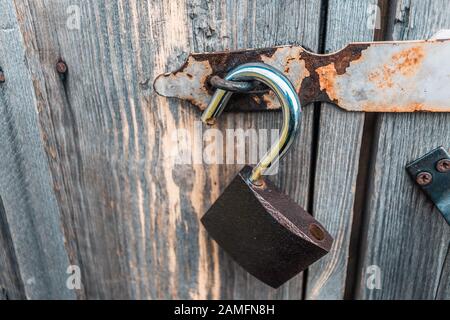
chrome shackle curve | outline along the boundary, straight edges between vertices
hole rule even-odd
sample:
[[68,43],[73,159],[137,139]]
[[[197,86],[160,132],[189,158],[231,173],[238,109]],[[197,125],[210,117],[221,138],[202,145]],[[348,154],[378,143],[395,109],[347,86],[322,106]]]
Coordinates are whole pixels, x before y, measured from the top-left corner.
[[[280,136],[278,140],[265,155],[253,170],[249,179],[253,184],[258,185],[262,175],[272,166],[284,156],[298,133],[301,114],[301,105],[297,94],[293,85],[287,77],[281,72],[272,66],[262,63],[247,63],[237,67],[226,76],[224,80],[233,81],[249,81],[256,80],[261,82],[268,86],[275,94],[279,100],[282,108],[283,118],[283,124]],[[217,89],[212,98],[211,102],[205,110],[202,116],[203,123],[211,124],[215,123],[216,118],[221,114],[233,93],[222,89]]]

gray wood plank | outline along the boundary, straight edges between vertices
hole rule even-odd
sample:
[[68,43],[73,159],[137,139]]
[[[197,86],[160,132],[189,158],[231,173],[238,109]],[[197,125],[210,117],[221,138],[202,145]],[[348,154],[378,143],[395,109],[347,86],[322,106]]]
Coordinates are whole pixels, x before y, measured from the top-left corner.
[[19,269],[16,258],[9,229],[6,218],[6,215],[1,197],[0,198],[0,300],[16,300],[25,298],[25,294],[22,282],[20,278]]
[[[202,51],[272,46],[296,42],[314,50],[319,48],[320,1],[205,1],[73,1],[36,1],[16,0],[16,6],[20,16],[22,32],[28,41],[27,53],[41,109],[39,115],[40,126],[45,136],[45,148],[52,173],[71,259],[82,268],[84,291],[87,298],[123,298],[152,299],[171,298],[300,299],[302,295],[302,274],[278,291],[266,287],[251,277],[227,257],[209,238],[198,220],[238,171],[242,165],[175,165],[170,162],[172,132],[176,129],[185,129],[192,133],[201,114],[186,104],[157,96],[150,85],[157,74],[180,67],[188,51]],[[306,108],[303,120],[301,137],[296,141],[296,148],[283,163],[280,174],[275,178],[277,184],[295,200],[307,207],[314,109]],[[281,126],[279,114],[229,114],[220,119],[218,128],[223,131],[227,128],[275,128]],[[81,9],[81,28],[73,30],[66,27],[67,9],[71,6]],[[54,65],[61,57],[67,62],[70,70],[63,82],[56,73]]]
[[436,294],[436,299],[443,300],[449,300],[450,298],[450,244],[449,246],[444,264],[439,282],[437,296]]
[[76,298],[75,293],[66,287],[66,270],[70,263],[64,245],[64,237],[62,232],[58,206],[53,189],[51,175],[42,145],[42,138],[38,123],[38,106],[36,102],[32,76],[28,70],[23,37],[20,31],[13,1],[8,0],[0,2],[0,65],[6,76],[6,82],[0,85],[0,148],[1,152],[0,163],[0,194],[2,198],[4,213],[12,242],[20,276],[26,298],[33,299],[47,299],[54,298],[67,299]]
[[[228,13],[226,19],[229,32],[234,35],[230,38],[209,39],[205,34],[215,17],[208,17],[207,24],[202,20],[194,21],[192,39],[198,41],[191,44],[191,49],[197,52],[247,48],[265,47],[290,43],[300,43],[313,50],[317,51],[319,46],[320,1],[257,1],[250,1],[236,8],[234,4],[227,9]],[[292,149],[281,166],[279,175],[272,178],[280,188],[303,206],[308,206],[313,118],[314,109],[310,106],[304,109],[301,132]],[[300,275],[278,290],[271,289],[256,280],[233,262],[220,250],[220,265],[224,265],[222,279],[222,297],[234,299],[257,298],[300,299],[302,295],[302,285],[303,275]],[[222,121],[221,130],[228,128],[277,128],[281,127],[279,114],[260,114],[240,115],[225,115]],[[219,176],[228,177],[221,181],[221,189],[236,174],[240,166],[220,167]],[[197,5],[205,1],[197,1],[196,10],[201,10],[202,6]],[[218,192],[213,199],[217,198]]]
[[[364,244],[361,252],[360,277],[356,294],[358,299],[433,299],[438,296],[439,280],[442,288],[448,283],[448,269],[443,268],[450,240],[450,230],[440,214],[408,177],[404,167],[407,163],[440,145],[449,147],[450,137],[450,114],[416,114],[384,114],[379,117],[375,137],[374,154],[370,180],[370,189],[366,217]],[[391,32],[393,40],[420,39],[427,39],[440,29],[450,26],[450,3],[444,0],[406,1],[397,2],[395,22],[393,21]],[[366,285],[367,277],[366,268],[371,265],[379,266],[381,273],[381,290],[369,290]],[[448,290],[442,289],[440,298],[449,298]]]
[[[315,176],[313,214],[328,230],[335,240],[332,250],[328,255],[310,268],[308,274],[306,299],[344,299],[351,230],[352,224],[360,153],[360,149],[365,117],[364,113],[350,113],[341,110],[332,105],[323,105],[321,109],[317,160]],[[367,23],[370,12],[369,7],[378,1],[362,0],[343,1],[331,0],[328,6],[328,18],[326,36],[326,52],[334,52],[342,48],[350,42],[373,40],[374,31],[367,27]]]

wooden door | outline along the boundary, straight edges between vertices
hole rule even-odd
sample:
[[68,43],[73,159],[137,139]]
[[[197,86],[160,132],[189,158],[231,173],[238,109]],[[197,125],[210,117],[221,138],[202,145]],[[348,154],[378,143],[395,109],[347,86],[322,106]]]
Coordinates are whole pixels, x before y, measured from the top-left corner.
[[[121,299],[450,299],[449,229],[439,213],[407,176],[404,165],[441,144],[450,148],[450,114],[369,114],[344,112],[331,105],[305,105],[301,133],[274,180],[281,190],[308,210],[326,226],[336,241],[330,254],[278,290],[272,289],[256,280],[237,265],[213,242],[199,223],[199,219],[240,169],[240,165],[173,165],[169,162],[171,135],[177,129],[193,130],[201,114],[187,103],[158,96],[151,87],[155,76],[180,67],[189,52],[268,47],[296,43],[316,52],[327,53],[338,50],[352,41],[426,39],[441,29],[450,28],[450,3],[445,0],[247,0],[243,1],[175,0],[107,0],[93,1],[71,0],[2,0],[0,4],[0,67],[6,78],[0,89],[0,299],[40,298]],[[277,113],[225,114],[217,128],[279,128],[281,119]],[[366,286],[372,265],[380,272],[379,288]],[[78,270],[81,274],[81,288],[73,290],[67,286],[68,277]],[[63,60],[69,69],[60,74],[55,65]]]

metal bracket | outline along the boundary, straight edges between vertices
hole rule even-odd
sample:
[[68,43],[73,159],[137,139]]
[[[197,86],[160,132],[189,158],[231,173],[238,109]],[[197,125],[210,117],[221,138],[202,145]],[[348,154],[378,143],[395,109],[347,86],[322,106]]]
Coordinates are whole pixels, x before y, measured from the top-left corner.
[[443,147],[439,147],[415,161],[407,165],[407,170],[411,176],[427,195],[435,204],[450,226],[450,155]]
[[[214,76],[223,77],[233,68],[247,62],[263,62],[279,69],[290,79],[299,95],[301,103],[305,105],[314,102],[327,102],[335,104],[347,111],[382,112],[414,112],[418,111],[439,112],[450,112],[450,47],[449,37],[448,32],[438,34],[429,41],[382,42],[352,43],[337,53],[321,55],[312,53],[299,46],[285,46],[269,48],[209,53],[191,54],[185,63],[178,71],[161,75],[154,81],[154,89],[160,95],[189,101],[201,110],[206,108],[214,91],[210,81]],[[276,97],[272,92],[263,91],[250,94],[235,94],[226,110],[239,111],[258,111],[275,110],[281,108]]]

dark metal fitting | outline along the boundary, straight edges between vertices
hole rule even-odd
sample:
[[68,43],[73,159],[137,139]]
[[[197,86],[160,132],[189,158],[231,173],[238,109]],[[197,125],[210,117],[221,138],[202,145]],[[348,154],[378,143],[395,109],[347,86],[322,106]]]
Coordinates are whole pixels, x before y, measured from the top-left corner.
[[450,171],[450,159],[442,159],[437,163],[436,168],[439,172],[444,173],[446,173]]
[[416,178],[416,182],[421,186],[425,186],[430,184],[432,182],[433,178],[432,174],[428,172],[422,172],[418,174]]
[[411,176],[433,202],[446,220],[450,226],[450,155],[443,147],[439,147],[411,163],[407,165],[407,170]]
[[232,81],[223,79],[218,76],[212,76],[210,80],[211,86],[217,89],[221,89],[227,91],[237,93],[244,93],[251,94],[264,93],[269,91],[269,89],[259,90],[254,89],[261,83],[257,81]]

